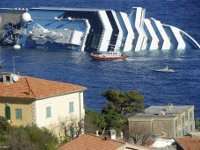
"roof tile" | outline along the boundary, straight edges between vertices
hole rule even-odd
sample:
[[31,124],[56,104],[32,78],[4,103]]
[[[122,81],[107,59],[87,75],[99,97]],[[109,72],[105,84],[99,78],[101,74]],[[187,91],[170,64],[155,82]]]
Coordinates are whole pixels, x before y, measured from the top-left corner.
[[107,140],[103,139],[102,137],[98,137],[93,135],[83,134],[85,135],[81,135],[77,138],[71,141],[70,142],[63,145],[58,149],[61,150],[115,150],[123,146],[126,143],[122,142],[113,140],[107,138]]
[[16,98],[35,99],[41,99],[45,98],[50,97],[67,94],[76,92],[83,91],[86,89],[85,87],[73,84],[60,82],[47,80],[33,77],[25,76],[21,76],[19,80],[17,82],[8,84],[9,83],[0,83],[0,97],[12,97]]
[[200,137],[194,137],[184,136],[186,137],[177,138],[176,141],[184,150],[200,150]]

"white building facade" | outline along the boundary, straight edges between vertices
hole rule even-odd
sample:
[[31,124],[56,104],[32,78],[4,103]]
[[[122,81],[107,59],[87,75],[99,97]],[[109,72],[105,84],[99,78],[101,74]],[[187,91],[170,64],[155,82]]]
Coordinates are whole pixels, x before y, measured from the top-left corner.
[[45,127],[52,130],[53,131],[60,132],[57,130],[59,130],[65,126],[62,125],[68,126],[75,123],[76,125],[82,121],[84,120],[85,114],[84,103],[83,92],[75,92],[77,93],[72,93],[70,94],[52,97],[39,100],[36,100],[33,104],[33,116],[34,120],[33,122],[39,127]]

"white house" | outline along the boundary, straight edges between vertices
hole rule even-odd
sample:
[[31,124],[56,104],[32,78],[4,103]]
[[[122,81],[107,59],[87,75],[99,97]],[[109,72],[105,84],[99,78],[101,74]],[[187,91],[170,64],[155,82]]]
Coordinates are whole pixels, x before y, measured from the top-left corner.
[[46,80],[32,77],[24,76],[20,76],[15,74],[9,73],[2,73],[0,76],[0,116],[6,117],[10,121],[11,125],[18,126],[24,125],[23,126],[35,124],[39,127],[45,127],[52,130],[56,132],[56,133],[61,132],[60,130],[61,125],[67,126],[71,122],[77,123],[83,120],[85,115],[84,102],[83,94],[86,89],[85,87],[73,84]]

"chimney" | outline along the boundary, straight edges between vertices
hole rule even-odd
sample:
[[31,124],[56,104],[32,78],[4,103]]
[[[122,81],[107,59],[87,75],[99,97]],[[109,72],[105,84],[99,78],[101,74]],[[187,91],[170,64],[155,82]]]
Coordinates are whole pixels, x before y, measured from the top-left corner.
[[172,104],[168,104],[168,108],[167,106],[168,110],[168,111],[172,111],[173,108],[174,110],[174,105]]
[[122,131],[120,133],[120,139],[123,139],[124,137],[124,135]]
[[96,136],[99,136],[99,132],[100,131],[96,130]]
[[110,137],[112,140],[116,140],[116,130],[112,129],[110,131]]
[[18,81],[20,77],[18,77],[20,76],[12,73],[4,72],[2,73],[0,73],[0,82],[7,83],[13,83]]
[[84,132],[84,129],[82,127],[81,129],[81,133],[83,136]]
[[159,115],[164,116],[166,115],[166,111],[160,111]]

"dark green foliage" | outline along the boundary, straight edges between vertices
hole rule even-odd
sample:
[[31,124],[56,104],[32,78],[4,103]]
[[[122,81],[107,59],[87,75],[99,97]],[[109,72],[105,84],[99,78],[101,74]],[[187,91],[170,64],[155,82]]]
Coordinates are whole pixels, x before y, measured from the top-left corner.
[[0,116],[0,133],[7,132],[9,130],[10,126],[6,119]]
[[10,126],[6,119],[0,116],[0,144],[3,143],[5,143],[7,139],[7,133],[9,132]]
[[144,98],[139,92],[135,91],[130,91],[126,92],[115,90],[108,90],[103,94],[106,98],[108,102],[107,106],[103,109],[112,109],[119,113],[123,115],[125,115],[129,113],[134,113],[143,111],[144,107]]
[[1,117],[0,118],[0,146],[5,146],[9,147],[9,150],[56,150],[58,142],[56,137],[46,129],[44,128],[42,129],[35,126],[17,127],[11,127],[5,118]]
[[127,127],[127,120],[126,115],[130,113],[134,113],[143,111],[144,107],[144,98],[139,92],[135,91],[129,91],[127,92],[115,90],[108,90],[103,94],[107,100],[107,104],[103,109],[101,113],[96,112],[92,111],[86,111],[85,122],[85,126],[86,132],[93,132],[97,130],[104,132],[104,130],[108,130],[113,129],[120,131]]
[[[10,132],[10,134],[8,142],[9,145],[12,150],[20,150],[24,148],[24,147],[28,147],[25,149],[35,150],[33,149],[48,150],[55,150],[57,145],[57,138],[45,128],[42,129],[35,126],[27,126],[25,127],[13,128]],[[16,144],[17,146],[19,148],[16,148]]]
[[115,109],[107,109],[102,112],[105,119],[106,125],[107,125],[106,128],[107,130],[112,129],[114,129],[118,131],[124,130],[122,129],[126,126],[127,122],[127,121],[126,117],[119,113],[115,111],[113,110]]
[[10,130],[9,137],[7,143],[7,144],[9,148],[9,150],[20,150],[24,149],[29,150],[34,150],[35,148],[35,150],[39,149],[39,146],[31,141],[31,140],[27,132],[22,128],[13,128],[11,132]]
[[126,115],[130,113],[135,113],[140,112],[144,110],[144,98],[139,92],[135,91],[130,91],[126,92],[117,90],[107,90],[103,95],[107,100],[107,105],[103,108],[102,113],[105,119],[106,125],[106,129],[110,129],[113,128],[119,131],[124,129],[127,125],[127,120]]
[[85,120],[85,128],[86,132],[95,132],[97,130],[101,131],[102,130],[106,127],[106,123],[104,117],[101,113],[90,110],[88,110],[86,111]]

